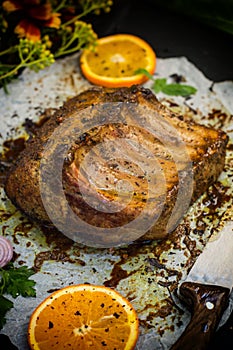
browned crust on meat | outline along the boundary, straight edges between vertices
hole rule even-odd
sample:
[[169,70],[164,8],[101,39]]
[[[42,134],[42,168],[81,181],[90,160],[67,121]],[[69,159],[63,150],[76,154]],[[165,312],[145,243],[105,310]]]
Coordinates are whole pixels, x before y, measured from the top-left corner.
[[[205,127],[192,122],[187,122],[180,116],[176,115],[159,103],[155,96],[150,90],[140,87],[135,86],[130,88],[110,89],[94,88],[84,92],[65,103],[41,128],[35,137],[31,139],[10,172],[6,184],[5,189],[8,196],[14,204],[26,213],[31,218],[43,224],[50,225],[51,223],[44,208],[41,198],[39,186],[39,172],[40,162],[43,152],[45,143],[60,124],[78,110],[84,109],[92,105],[96,105],[107,102],[129,102],[142,105],[146,105],[158,112],[160,116],[168,119],[170,123],[183,132],[184,136],[184,141],[188,144],[191,159],[193,163],[193,171],[194,185],[192,197],[193,202],[212,184],[216,181],[224,167],[226,146],[229,137],[223,131]],[[156,239],[166,237],[166,226],[175,203],[179,185],[176,179],[168,189],[166,203],[161,216],[154,226],[141,238],[145,239]],[[93,219],[93,211],[85,208],[85,204],[80,196],[75,198],[77,207],[85,209],[78,212],[82,216],[84,212],[88,220],[93,220],[97,225],[101,226],[97,214]],[[116,219],[123,222],[123,217],[128,215],[130,219],[134,218],[138,213],[140,206],[134,205]],[[51,206],[56,205],[59,200],[55,196],[51,201]],[[105,219],[105,224],[108,225],[108,219],[107,214],[103,214],[101,220]],[[177,221],[181,220],[178,210],[177,215]],[[60,203],[61,209],[61,213],[65,214],[62,207],[62,203]],[[70,175],[65,174],[64,178]]]

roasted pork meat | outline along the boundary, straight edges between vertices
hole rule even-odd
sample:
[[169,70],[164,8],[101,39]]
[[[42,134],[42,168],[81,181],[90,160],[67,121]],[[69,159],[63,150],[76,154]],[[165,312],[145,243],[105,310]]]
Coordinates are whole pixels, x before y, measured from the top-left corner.
[[[72,231],[81,232],[85,244],[85,227],[79,227],[72,215],[96,229],[96,234],[98,237],[98,229],[114,229],[118,227],[125,230],[125,238],[120,238],[123,243],[136,239],[161,239],[174,229],[183,217],[191,204],[215,182],[223,169],[225,160],[225,154],[228,137],[223,131],[205,127],[172,112],[160,103],[150,90],[139,86],[128,88],[110,89],[94,88],[84,92],[68,101],[48,119],[35,136],[29,140],[26,147],[10,171],[5,186],[6,193],[13,203],[32,219],[48,226],[66,227],[72,224]],[[119,243],[118,239],[111,235],[111,231],[106,231],[105,237],[101,234],[99,238],[101,242]]]

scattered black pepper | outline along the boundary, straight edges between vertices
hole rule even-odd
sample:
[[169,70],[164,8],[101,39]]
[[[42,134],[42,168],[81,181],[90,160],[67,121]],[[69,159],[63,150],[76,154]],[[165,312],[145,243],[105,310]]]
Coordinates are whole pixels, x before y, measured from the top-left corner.
[[49,321],[49,323],[48,328],[51,329],[55,326],[54,325],[53,322]]

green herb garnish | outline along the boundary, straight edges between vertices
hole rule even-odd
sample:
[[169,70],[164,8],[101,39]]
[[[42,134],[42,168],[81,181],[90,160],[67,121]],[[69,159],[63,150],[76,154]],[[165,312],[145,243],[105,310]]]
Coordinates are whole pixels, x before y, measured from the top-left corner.
[[150,80],[153,80],[154,84],[153,83],[152,90],[156,93],[163,92],[164,94],[176,96],[181,96],[186,97],[196,93],[197,89],[195,87],[188,85],[177,83],[170,83],[172,84],[167,83],[167,78],[162,78],[156,79],[145,69],[143,69],[139,68],[135,73],[136,74],[143,74],[147,76]]
[[164,88],[167,84],[167,80],[164,78],[158,79],[154,79],[153,77],[154,83],[152,88],[155,93],[157,93],[161,91],[163,91]]
[[197,89],[191,86],[182,84],[166,84],[162,89],[161,91],[166,94],[168,95],[179,96],[183,96],[185,97],[196,93]]
[[32,280],[29,280],[29,277],[36,273],[31,269],[25,266],[17,268],[13,266],[13,263],[8,263],[4,268],[0,268],[0,330],[6,322],[5,316],[7,312],[14,306],[13,302],[5,297],[3,294],[8,294],[15,298],[20,295],[24,297],[36,297],[36,292],[34,288],[36,282]]

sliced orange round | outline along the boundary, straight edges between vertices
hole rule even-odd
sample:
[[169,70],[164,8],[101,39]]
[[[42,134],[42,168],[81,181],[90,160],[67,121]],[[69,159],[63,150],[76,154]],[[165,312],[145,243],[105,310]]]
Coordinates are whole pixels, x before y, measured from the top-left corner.
[[97,45],[94,51],[86,49],[82,53],[80,57],[80,65],[83,75],[92,83],[106,87],[128,87],[134,84],[141,84],[147,81],[148,77],[144,74],[136,74],[135,72],[140,69],[146,69],[150,74],[154,73],[156,65],[156,56],[154,51],[150,45],[142,39],[136,36],[128,34],[117,34],[101,38],[97,41]]
[[134,349],[138,338],[139,330],[139,324],[136,312],[128,300],[114,290],[107,287],[83,284],[66,287],[54,292],[41,303],[33,312],[30,319],[28,329],[28,342],[31,349],[40,350],[52,350],[50,349],[62,350],[66,349],[73,350],[91,350],[101,350],[105,349],[110,350],[127,350]]

